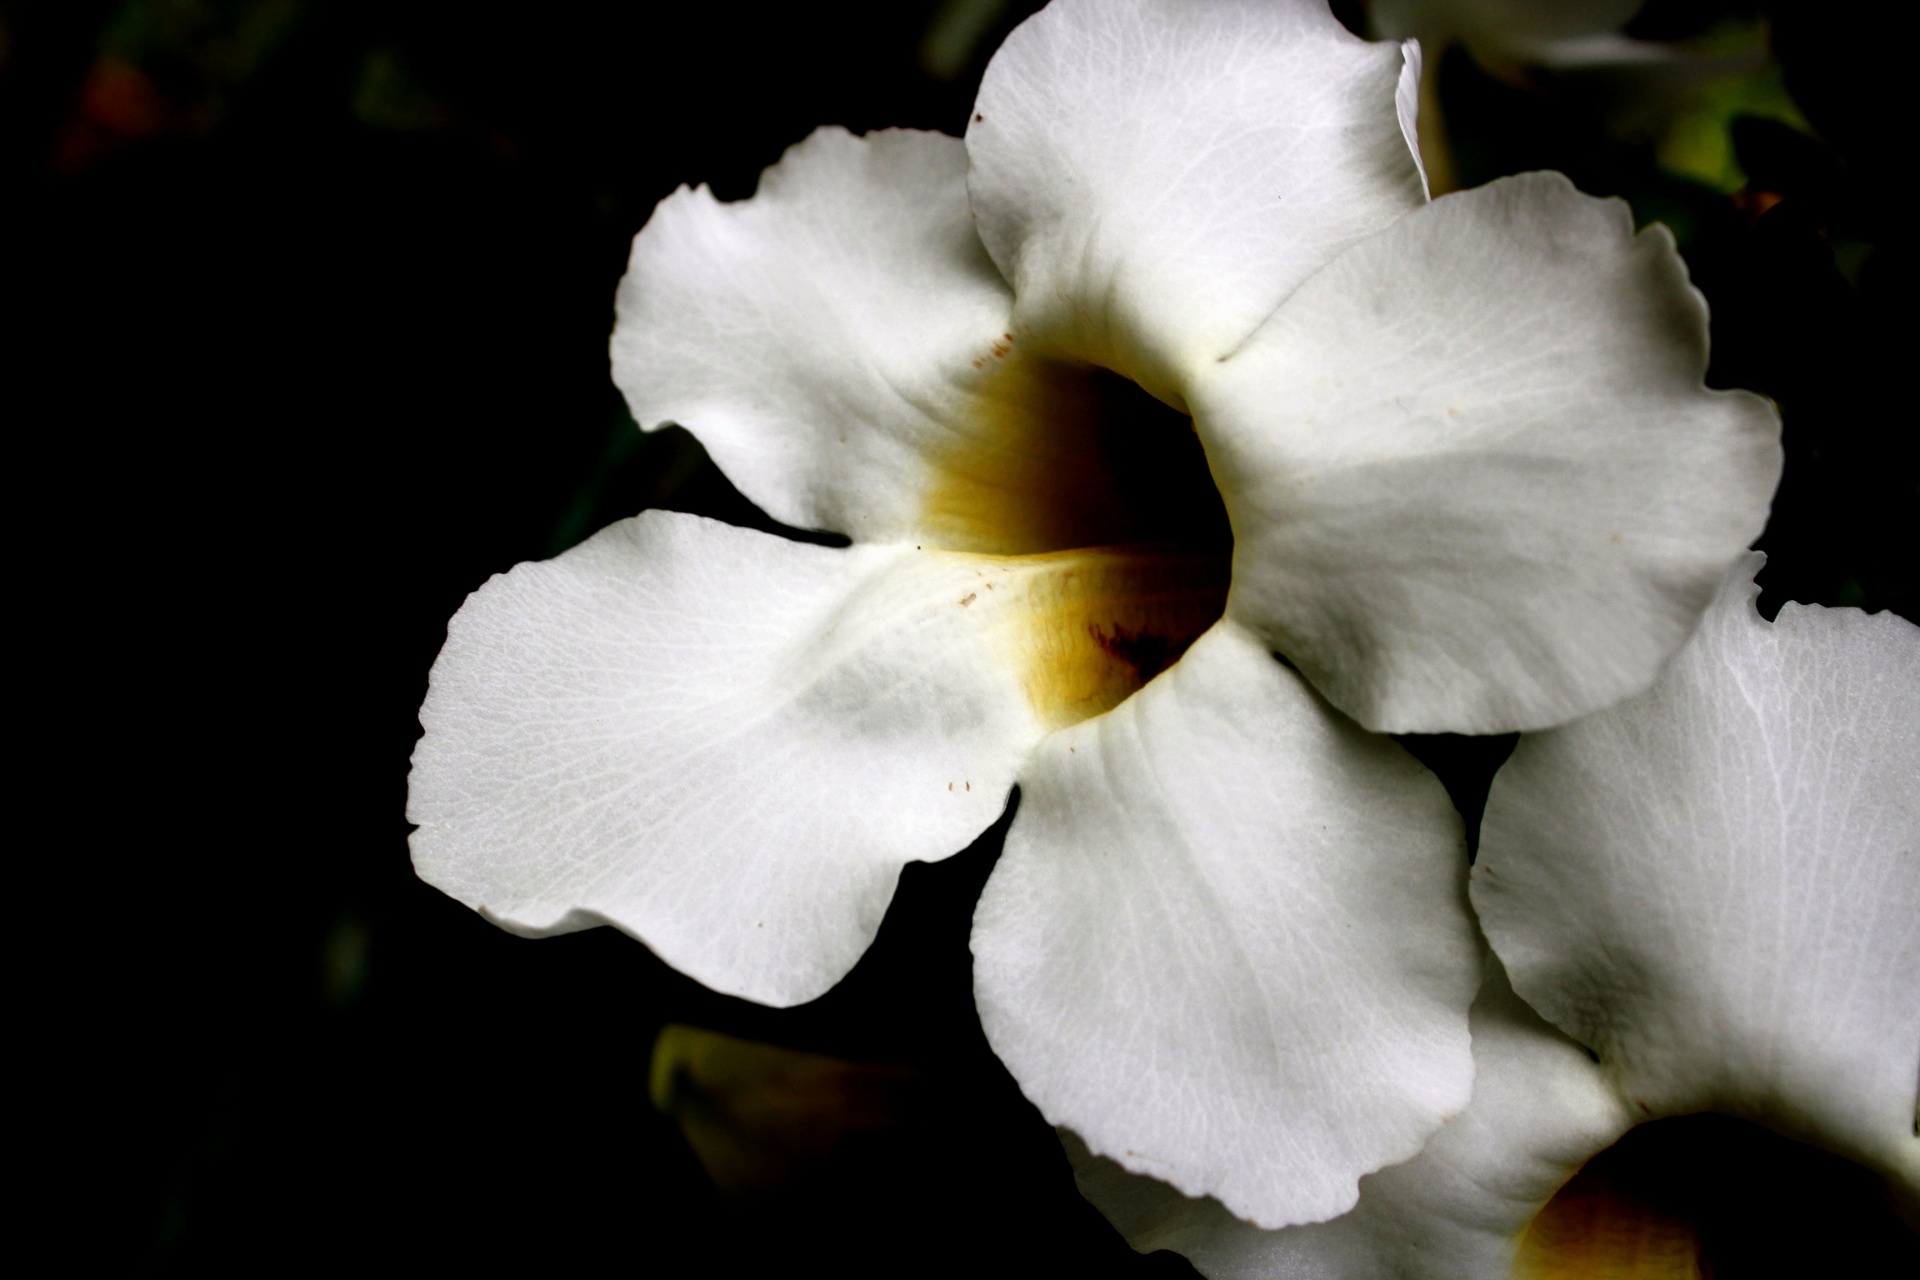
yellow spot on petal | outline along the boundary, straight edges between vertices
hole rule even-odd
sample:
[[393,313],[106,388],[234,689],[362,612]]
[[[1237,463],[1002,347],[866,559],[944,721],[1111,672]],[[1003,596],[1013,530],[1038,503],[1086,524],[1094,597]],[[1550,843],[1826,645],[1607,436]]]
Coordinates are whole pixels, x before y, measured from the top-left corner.
[[1050,728],[1065,727],[1111,709],[1177,659],[1224,612],[1229,565],[1224,557],[1136,546],[1079,549],[1034,556],[994,558],[1003,589],[995,592],[993,634],[1017,672],[1035,714]]

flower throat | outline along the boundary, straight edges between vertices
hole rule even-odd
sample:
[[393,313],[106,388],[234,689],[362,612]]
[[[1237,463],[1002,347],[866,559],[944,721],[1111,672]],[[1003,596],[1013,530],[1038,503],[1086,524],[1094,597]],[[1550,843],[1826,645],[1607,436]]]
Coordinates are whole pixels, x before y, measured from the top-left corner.
[[1023,607],[1011,632],[1025,670],[1028,697],[1047,722],[1062,726],[1105,712],[1174,662],[1224,611],[1233,541],[1226,511],[1190,420],[1120,377],[1096,368],[1024,357],[1006,339],[979,361],[973,413],[940,464],[925,504],[924,527],[937,546],[984,557],[1022,593]]

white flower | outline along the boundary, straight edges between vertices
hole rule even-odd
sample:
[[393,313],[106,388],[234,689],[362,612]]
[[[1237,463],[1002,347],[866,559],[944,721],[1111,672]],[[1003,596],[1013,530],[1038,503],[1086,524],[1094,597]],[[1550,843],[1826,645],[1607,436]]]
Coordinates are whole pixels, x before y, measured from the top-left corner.
[[[1330,1223],[1262,1233],[1221,1210],[1093,1159],[1070,1140],[1083,1188],[1139,1248],[1178,1248],[1210,1277],[1507,1278],[1537,1213],[1583,1163],[1647,1119],[1712,1111],[1753,1121],[1861,1163],[1920,1209],[1920,844],[1920,629],[1894,616],[1790,605],[1769,625],[1753,609],[1755,557],[1732,572],[1701,630],[1650,693],[1566,727],[1525,738],[1493,783],[1472,897],[1499,960],[1474,1010],[1475,1095],[1415,1160],[1367,1177],[1356,1210]],[[1561,1258],[1562,1275],[1603,1274],[1591,1259]]]
[[[1469,1008],[1481,969],[1458,821],[1436,781],[1378,731],[1502,731],[1555,724],[1641,691],[1693,628],[1725,566],[1759,530],[1778,471],[1777,418],[1758,397],[1704,390],[1705,314],[1663,230],[1634,236],[1626,209],[1535,174],[1429,204],[1409,140],[1416,51],[1350,37],[1316,0],[1063,0],[1017,30],[990,66],[967,137],[820,130],[767,172],[754,199],[723,206],[702,189],[669,197],[635,241],[614,338],[614,372],[640,425],[684,424],[746,495],[782,522],[851,536],[834,550],[657,511],[617,524],[570,553],[492,580],[455,617],[423,711],[410,808],[419,873],[508,928],[536,936],[613,923],[712,988],[776,1005],[813,999],[848,971],[874,936],[903,864],[961,850],[1022,790],[1019,811],[974,922],[977,999],[990,1042],[1044,1113],[1119,1159],[1274,1227],[1342,1213],[1363,1173],[1411,1157],[1470,1094]],[[1161,495],[1191,484],[1224,502],[1232,544],[1163,517]]]

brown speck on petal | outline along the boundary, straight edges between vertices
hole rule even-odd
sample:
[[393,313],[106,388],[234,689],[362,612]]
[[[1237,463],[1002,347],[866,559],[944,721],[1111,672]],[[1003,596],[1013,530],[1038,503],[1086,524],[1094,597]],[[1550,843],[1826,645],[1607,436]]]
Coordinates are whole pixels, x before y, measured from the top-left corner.
[[977,593],[970,592],[958,602],[960,606],[965,607],[970,605],[977,597]]

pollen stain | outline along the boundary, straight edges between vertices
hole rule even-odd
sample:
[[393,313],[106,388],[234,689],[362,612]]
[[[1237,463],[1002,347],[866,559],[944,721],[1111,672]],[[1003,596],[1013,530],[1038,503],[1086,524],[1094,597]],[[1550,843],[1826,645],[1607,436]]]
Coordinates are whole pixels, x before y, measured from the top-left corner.
[[977,593],[969,593],[958,602],[961,607],[966,607],[971,605],[977,597]]
[[1118,623],[1108,627],[1093,622],[1088,628],[1089,634],[1100,649],[1115,659],[1134,668],[1143,684],[1170,665],[1177,654],[1173,649],[1173,638],[1164,634],[1135,632]]

